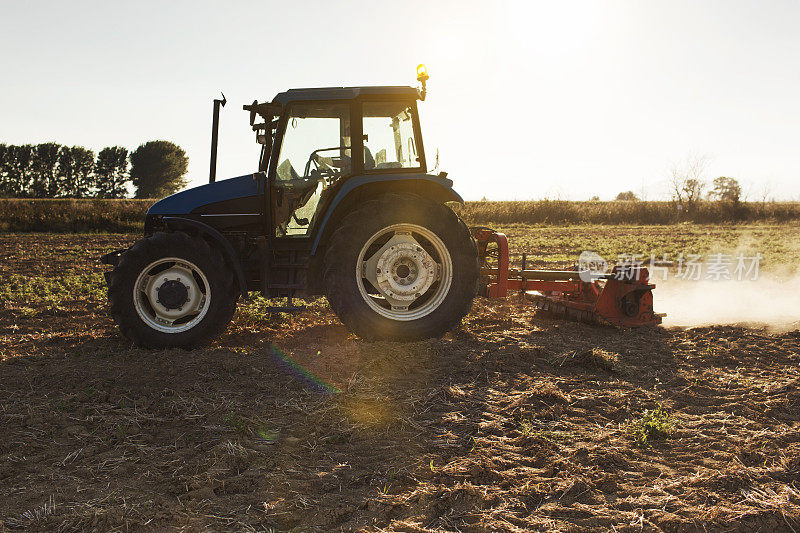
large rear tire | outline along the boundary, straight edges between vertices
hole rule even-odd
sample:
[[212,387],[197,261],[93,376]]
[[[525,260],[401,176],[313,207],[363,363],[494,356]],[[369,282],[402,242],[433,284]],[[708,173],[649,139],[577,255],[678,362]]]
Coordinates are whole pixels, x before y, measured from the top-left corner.
[[329,242],[324,261],[326,293],[331,306],[344,324],[361,338],[372,340],[383,339],[409,341],[439,336],[457,326],[470,309],[472,301],[477,293],[479,268],[476,247],[465,224],[448,207],[411,194],[388,194],[364,204],[345,217]]
[[238,294],[231,269],[227,267],[220,253],[200,237],[193,237],[181,232],[167,233],[159,232],[139,241],[121,255],[119,263],[111,273],[108,290],[112,317],[119,326],[122,334],[139,346],[148,348],[193,347],[200,345],[222,332],[228,325],[235,311]]

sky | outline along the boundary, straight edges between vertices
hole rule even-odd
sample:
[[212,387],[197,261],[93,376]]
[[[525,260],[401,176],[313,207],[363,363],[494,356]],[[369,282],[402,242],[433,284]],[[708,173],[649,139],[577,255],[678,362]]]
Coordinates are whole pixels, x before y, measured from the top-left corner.
[[208,180],[212,101],[223,90],[229,102],[221,114],[217,179],[255,172],[259,153],[242,104],[272,99],[276,93],[294,87],[373,85],[415,85],[416,64],[425,62],[431,77],[421,111],[425,147],[431,168],[438,149],[440,165],[465,199],[611,199],[627,189],[648,200],[667,198],[669,169],[694,155],[707,159],[705,179],[723,176],[739,179],[749,199],[800,200],[800,1],[492,1],[292,1],[82,1],[0,0],[0,142],[15,144],[52,141],[94,149],[118,144],[132,149],[149,140],[164,139],[177,143],[188,152],[191,186]]

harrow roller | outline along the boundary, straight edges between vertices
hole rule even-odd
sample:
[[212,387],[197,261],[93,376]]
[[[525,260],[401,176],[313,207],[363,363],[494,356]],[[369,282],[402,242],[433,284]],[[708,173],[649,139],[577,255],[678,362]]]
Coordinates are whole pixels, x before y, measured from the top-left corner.
[[473,235],[476,239],[481,267],[482,295],[493,298],[503,298],[511,291],[519,292],[538,309],[553,316],[570,320],[621,327],[655,326],[661,323],[663,314],[654,313],[652,291],[656,286],[649,283],[649,272],[645,267],[635,264],[614,266],[610,273],[596,274],[588,271],[570,270],[527,270],[523,262],[523,269],[514,269],[509,266],[508,242],[505,235],[486,228],[473,228]]

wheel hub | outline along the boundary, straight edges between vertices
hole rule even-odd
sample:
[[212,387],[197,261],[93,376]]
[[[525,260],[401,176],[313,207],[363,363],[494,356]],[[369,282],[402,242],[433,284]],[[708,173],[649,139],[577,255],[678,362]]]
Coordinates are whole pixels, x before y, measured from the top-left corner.
[[423,248],[416,243],[408,242],[399,242],[390,246],[380,254],[377,261],[376,272],[377,287],[386,297],[396,301],[398,305],[409,304],[418,298],[428,290],[436,279],[436,264]]
[[407,284],[407,280],[410,278],[414,279],[416,273],[413,267],[415,265],[409,265],[405,264],[396,265],[394,268],[394,273],[395,279],[399,281],[404,284]]
[[155,319],[162,322],[173,322],[198,311],[203,302],[203,296],[189,266],[177,263],[167,269],[144,279],[142,288],[155,315]]
[[189,300],[189,292],[187,286],[178,279],[165,281],[162,285],[156,288],[157,294],[157,304],[162,305],[166,310],[178,309],[182,308]]

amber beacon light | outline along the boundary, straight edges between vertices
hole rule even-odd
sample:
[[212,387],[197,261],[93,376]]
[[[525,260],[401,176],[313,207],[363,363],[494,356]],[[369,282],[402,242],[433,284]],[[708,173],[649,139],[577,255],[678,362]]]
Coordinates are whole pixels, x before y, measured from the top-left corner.
[[420,99],[424,101],[426,94],[426,82],[429,78],[426,66],[423,64],[419,64],[417,67],[417,80],[421,83],[421,87],[419,91],[420,95]]

